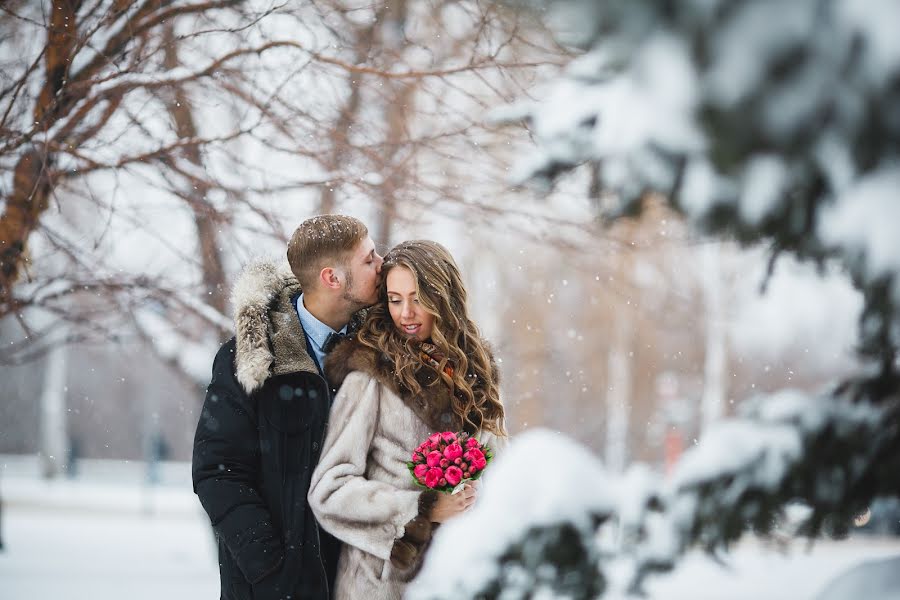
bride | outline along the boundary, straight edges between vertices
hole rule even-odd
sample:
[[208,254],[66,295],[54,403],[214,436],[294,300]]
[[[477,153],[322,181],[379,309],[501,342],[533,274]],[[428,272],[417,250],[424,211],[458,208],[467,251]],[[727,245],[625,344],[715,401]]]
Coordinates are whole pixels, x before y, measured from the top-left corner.
[[503,408],[499,396],[497,368],[489,349],[468,314],[467,293],[454,260],[445,248],[435,242],[420,240],[401,243],[385,256],[382,271],[384,282],[378,303],[372,307],[356,338],[341,342],[327,357],[324,368],[331,384],[340,388],[333,405],[322,455],[312,477],[308,500],[321,526],[343,542],[333,598],[340,600],[375,600],[400,599],[408,581],[416,574],[435,526],[467,510],[477,498],[477,482],[468,484],[455,496],[417,487],[406,466],[415,448],[433,432],[470,432],[496,453],[507,443]]

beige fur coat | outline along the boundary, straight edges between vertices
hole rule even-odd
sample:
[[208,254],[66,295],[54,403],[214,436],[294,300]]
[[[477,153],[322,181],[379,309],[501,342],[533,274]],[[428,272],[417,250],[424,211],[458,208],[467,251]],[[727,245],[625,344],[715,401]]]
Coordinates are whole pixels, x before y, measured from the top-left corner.
[[[414,449],[433,432],[460,429],[450,408],[449,390],[441,382],[431,385],[437,374],[427,368],[421,371],[422,392],[415,397],[398,384],[391,374],[390,365],[371,350],[352,340],[339,345],[326,359],[326,371],[332,384],[340,388],[333,405],[321,458],[313,474],[308,500],[321,526],[343,542],[333,598],[337,600],[400,600],[408,581],[416,574],[433,529],[429,516],[438,493],[416,487],[406,465]],[[497,454],[507,440],[482,431],[477,437]]]

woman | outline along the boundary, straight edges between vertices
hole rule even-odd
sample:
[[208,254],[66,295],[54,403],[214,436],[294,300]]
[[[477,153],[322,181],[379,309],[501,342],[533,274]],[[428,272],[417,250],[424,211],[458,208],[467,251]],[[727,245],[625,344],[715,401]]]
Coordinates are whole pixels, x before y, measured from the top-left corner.
[[361,600],[398,599],[418,568],[434,527],[468,509],[475,500],[477,487],[470,484],[455,496],[417,488],[406,466],[415,448],[433,432],[466,430],[495,451],[505,444],[504,411],[499,398],[497,368],[488,349],[468,315],[467,294],[455,262],[443,246],[431,241],[408,241],[390,250],[382,267],[383,289],[356,338],[340,343],[325,360],[325,370],[332,385],[340,388],[334,402],[322,455],[312,478],[308,501],[321,525],[344,543],[340,557],[334,599]]

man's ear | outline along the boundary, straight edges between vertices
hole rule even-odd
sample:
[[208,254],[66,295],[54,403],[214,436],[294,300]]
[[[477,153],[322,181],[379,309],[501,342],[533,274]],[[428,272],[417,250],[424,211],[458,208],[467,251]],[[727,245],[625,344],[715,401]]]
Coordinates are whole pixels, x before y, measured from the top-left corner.
[[324,267],[319,274],[319,281],[322,287],[326,289],[338,289],[342,286],[344,273],[341,270],[330,267]]

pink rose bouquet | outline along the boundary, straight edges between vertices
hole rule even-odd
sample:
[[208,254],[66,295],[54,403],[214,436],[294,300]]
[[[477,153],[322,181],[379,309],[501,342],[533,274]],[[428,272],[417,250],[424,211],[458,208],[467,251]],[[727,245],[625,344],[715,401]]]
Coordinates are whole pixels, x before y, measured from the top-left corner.
[[478,480],[493,456],[490,448],[481,444],[475,437],[466,433],[441,432],[432,434],[413,451],[411,460],[407,465],[414,480],[418,486],[446,493],[454,493],[460,489],[466,481]]

